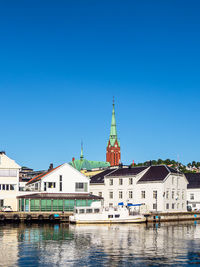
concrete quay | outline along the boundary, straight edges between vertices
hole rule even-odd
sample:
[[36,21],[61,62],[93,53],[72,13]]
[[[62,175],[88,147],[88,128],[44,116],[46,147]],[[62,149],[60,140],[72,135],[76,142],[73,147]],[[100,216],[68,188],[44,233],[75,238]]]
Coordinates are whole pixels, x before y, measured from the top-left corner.
[[69,223],[69,216],[73,214],[72,212],[0,212],[0,222],[5,222],[9,221],[16,222],[31,222],[35,221],[44,222],[50,222],[54,223],[57,222],[65,223]]
[[179,221],[196,220],[200,220],[200,212],[175,212],[171,213],[157,213],[145,214],[147,224],[149,221],[150,223],[155,222],[162,222]]

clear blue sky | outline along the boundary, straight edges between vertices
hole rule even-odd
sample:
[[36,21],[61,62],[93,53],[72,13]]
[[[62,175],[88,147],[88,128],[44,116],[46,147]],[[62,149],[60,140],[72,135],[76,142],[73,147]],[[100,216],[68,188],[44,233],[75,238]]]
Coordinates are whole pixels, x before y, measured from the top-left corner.
[[57,164],[70,161],[72,157],[78,158],[80,154],[80,144],[83,139],[85,158],[92,160],[105,160],[106,144],[109,136],[112,110],[112,97],[116,98],[116,115],[118,136],[121,142],[122,163],[140,162],[151,159],[164,158],[179,159],[184,163],[194,160],[200,161],[200,146],[199,142],[200,130],[200,28],[200,1],[169,0],[165,1],[116,1],[75,1],[35,1],[0,1],[0,98],[1,102],[0,131],[0,150],[6,150],[7,155],[15,159],[19,164],[39,169],[47,168],[50,162]]

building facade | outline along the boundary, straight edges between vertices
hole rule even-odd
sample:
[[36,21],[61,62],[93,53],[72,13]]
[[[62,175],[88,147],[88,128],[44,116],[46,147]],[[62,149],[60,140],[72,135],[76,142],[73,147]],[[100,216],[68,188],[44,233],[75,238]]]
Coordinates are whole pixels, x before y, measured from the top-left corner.
[[187,191],[187,186],[188,182],[184,175],[171,168],[164,165],[159,166],[141,167],[107,169],[108,170],[96,175],[91,178],[90,185],[90,192],[104,198],[104,206],[116,206],[122,201],[125,205],[129,203],[136,204],[145,204],[148,211],[161,212],[169,212],[186,211],[187,207],[187,201],[186,197]]
[[15,211],[17,210],[17,201],[16,197],[17,197],[19,190],[19,171],[21,167],[13,160],[8,157],[5,153],[6,152],[0,152],[0,208],[4,206],[10,206],[14,212]]
[[190,210],[200,210],[200,173],[185,173],[185,175],[188,181],[187,192],[187,204],[189,208],[190,206]]
[[106,155],[106,161],[110,163],[110,166],[118,166],[121,160],[120,142],[119,141],[117,137],[116,123],[115,114],[115,109],[114,100],[113,102],[112,119],[111,123],[111,127],[109,140],[107,144]]

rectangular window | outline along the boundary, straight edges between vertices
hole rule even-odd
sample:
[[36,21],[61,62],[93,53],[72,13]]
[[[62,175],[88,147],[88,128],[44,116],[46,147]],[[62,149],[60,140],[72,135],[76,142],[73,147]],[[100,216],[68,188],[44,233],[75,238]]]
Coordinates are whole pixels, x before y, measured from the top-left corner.
[[129,198],[132,199],[133,197],[133,191],[129,191]]
[[156,210],[157,210],[157,204],[155,203],[153,203],[153,209]]
[[182,209],[184,209],[184,203],[182,203]]
[[144,200],[145,196],[145,191],[141,191],[141,198],[143,198]]
[[109,193],[109,198],[112,199],[113,199],[113,192],[111,190]]
[[121,191],[119,191],[119,199],[122,199],[123,197],[123,192]]
[[180,196],[180,192],[178,190],[177,192],[177,200],[179,200]]
[[166,203],[166,209],[169,209],[169,203]]
[[119,185],[123,185],[123,179],[121,177],[119,180]]
[[59,189],[61,193],[62,189],[62,182],[60,182],[59,186],[61,187]]
[[113,203],[109,203],[109,207],[113,207]]
[[173,202],[172,204],[172,209],[176,208],[175,207],[175,204]]
[[3,207],[4,205],[4,200],[2,199],[0,199],[0,207]]
[[113,215],[108,215],[108,218],[113,218]]
[[113,184],[113,179],[109,179],[109,185],[112,186]]
[[194,200],[194,193],[191,193],[190,196],[190,200]]
[[153,191],[153,198],[156,199],[157,199],[157,191]]
[[87,192],[87,183],[75,183],[75,191],[78,192]]
[[55,188],[56,187],[56,183],[54,182],[49,182],[48,184],[48,188]]
[[62,182],[62,175],[60,175],[59,178],[60,182]]
[[6,185],[6,189],[8,192],[9,188],[9,185],[7,183]]
[[35,190],[38,190],[38,183],[35,183]]
[[5,184],[2,185],[2,190],[5,190]]
[[102,192],[100,192],[98,193],[99,197],[102,197]]
[[182,194],[182,200],[186,199],[185,198],[185,191],[183,189]]
[[44,182],[44,190],[45,192],[47,187],[46,186],[46,182]]
[[92,213],[92,209],[86,209],[86,213]]
[[0,185],[0,191],[1,189],[1,183]]
[[179,183],[180,179],[178,176],[177,181],[177,188],[179,188],[179,185],[180,181]]
[[174,191],[172,191],[172,199],[174,199]]
[[132,185],[133,183],[133,178],[129,178],[129,185]]
[[166,199],[169,199],[169,191],[166,191]]

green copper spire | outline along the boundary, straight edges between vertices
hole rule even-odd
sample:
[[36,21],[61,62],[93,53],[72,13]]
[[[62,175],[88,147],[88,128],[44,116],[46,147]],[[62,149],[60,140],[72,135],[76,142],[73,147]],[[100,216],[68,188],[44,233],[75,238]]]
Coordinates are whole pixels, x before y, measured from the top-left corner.
[[83,155],[83,142],[81,142],[81,153],[80,160],[83,160],[84,156]]
[[115,114],[115,110],[114,97],[113,99],[113,103],[112,118],[111,125],[110,136],[109,138],[111,146],[114,146],[114,144],[116,140],[118,141],[119,146],[120,145],[118,140],[117,139],[117,135],[116,124]]

